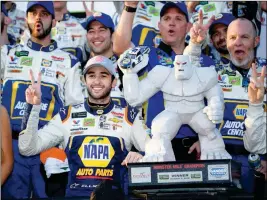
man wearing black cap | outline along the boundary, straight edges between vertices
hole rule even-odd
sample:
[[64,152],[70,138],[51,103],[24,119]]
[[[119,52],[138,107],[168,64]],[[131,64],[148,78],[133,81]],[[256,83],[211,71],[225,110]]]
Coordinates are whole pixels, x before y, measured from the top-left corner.
[[[173,3],[175,2],[167,2],[162,8],[160,12],[160,20],[158,24],[162,40],[157,48],[150,47],[149,60],[147,67],[141,70],[138,74],[139,78],[144,78],[149,71],[153,69],[154,66],[159,65],[171,66],[176,55],[179,54],[183,54],[186,46],[185,39],[186,35],[189,31],[190,25],[188,22],[188,12],[185,4],[181,2]],[[113,51],[119,54],[122,53],[131,46],[131,29],[130,25],[134,18],[137,3],[129,2],[125,2],[125,6],[114,36],[114,42]],[[187,152],[191,153],[193,148],[189,148],[197,141],[197,136],[193,130],[187,125],[183,125],[173,141],[173,147],[175,152],[177,152],[176,156],[176,160],[194,160],[198,157],[196,151],[191,155]],[[151,127],[151,123],[155,116],[165,109],[164,106],[163,96],[162,92],[158,92],[146,102],[143,105],[143,112],[147,127]],[[201,66],[213,66],[216,64],[207,56],[203,55],[200,60]]]
[[226,42],[226,38],[227,30],[229,25],[235,18],[232,14],[228,13],[221,13],[217,15],[216,15],[214,20],[209,29],[209,34],[210,38],[211,46],[207,46],[203,51],[206,55],[210,56],[215,62],[217,70],[221,70],[218,68],[222,67],[230,62],[229,57],[229,53],[227,49]]
[[39,128],[43,126],[50,121],[63,105],[68,105],[72,103],[76,103],[83,102],[82,83],[80,82],[81,76],[80,64],[77,58],[59,49],[56,42],[52,40],[50,36],[51,28],[55,26],[53,1],[30,1],[27,6],[27,23],[32,36],[25,45],[18,44],[14,46],[2,46],[1,51],[1,78],[3,81],[2,103],[9,113],[12,129],[13,146],[14,156],[14,167],[12,173],[2,188],[2,198],[16,199],[29,198],[32,191],[34,197],[46,198],[44,181],[40,172],[40,159],[39,155],[30,157],[25,157],[20,155],[18,147],[18,136],[20,131],[25,128],[21,126],[26,102],[24,95],[25,91],[30,82],[28,75],[29,69],[32,69],[34,74],[41,72],[43,76],[42,83],[42,106],[40,116]]
[[137,109],[130,107],[125,108],[115,105],[110,96],[111,88],[116,85],[115,72],[112,61],[106,57],[98,55],[90,59],[85,66],[83,71],[89,95],[89,97],[82,103],[65,107],[45,126],[39,130],[37,125],[39,121],[38,117],[41,107],[41,99],[40,87],[41,77],[40,73],[36,84],[34,78],[31,74],[32,83],[27,89],[25,94],[29,108],[24,115],[27,126],[19,136],[19,149],[22,154],[26,156],[30,156],[35,155],[45,150],[62,143],[67,155],[70,170],[66,195],[68,197],[89,197],[96,187],[101,182],[107,180],[111,188],[101,192],[110,193],[109,199],[117,199],[115,194],[123,194],[121,187],[125,184],[126,167],[127,163],[136,162],[142,158],[142,155],[136,152],[130,152],[133,145],[140,151],[144,151],[145,142],[150,139],[144,127]]
[[0,46],[7,44],[11,44],[11,45],[15,44],[16,41],[14,37],[11,35],[7,33],[8,27],[8,26],[11,22],[11,20],[8,16],[8,14],[3,3],[1,3],[1,29],[0,42]]

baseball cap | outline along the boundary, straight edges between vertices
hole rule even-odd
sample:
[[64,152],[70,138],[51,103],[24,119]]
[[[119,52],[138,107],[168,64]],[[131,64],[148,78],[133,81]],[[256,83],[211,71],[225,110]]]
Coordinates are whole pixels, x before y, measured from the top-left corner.
[[110,16],[104,13],[100,12],[94,12],[96,13],[92,13],[94,14],[88,18],[85,26],[87,31],[89,27],[89,24],[93,21],[97,21],[99,22],[108,28],[111,28],[113,32],[114,30],[114,24]]
[[39,5],[43,7],[51,14],[53,19],[55,18],[54,7],[53,2],[51,1],[29,1],[27,5],[26,13],[27,13],[29,9],[36,5]]
[[116,72],[115,71],[115,67],[114,69],[113,63],[110,59],[104,56],[99,55],[97,56],[92,57],[94,58],[89,59],[84,68],[83,73],[84,74],[86,74],[89,69],[90,68],[96,66],[101,66],[107,69],[110,73],[110,74],[115,76]]
[[175,2],[177,3],[171,2],[167,2],[162,8],[160,12],[160,17],[164,16],[165,12],[170,8],[177,8],[186,16],[187,22],[189,21],[188,17],[188,13],[187,8],[185,4],[186,3],[180,2]]
[[1,2],[1,12],[3,12],[5,16],[8,16],[8,13],[6,9],[5,10],[5,6],[3,2]]
[[232,14],[228,13],[221,13],[217,15],[216,14],[215,19],[211,25],[209,29],[209,33],[211,36],[214,32],[213,29],[215,25],[220,24],[226,25],[228,27],[230,23],[234,20],[235,20],[235,18]]

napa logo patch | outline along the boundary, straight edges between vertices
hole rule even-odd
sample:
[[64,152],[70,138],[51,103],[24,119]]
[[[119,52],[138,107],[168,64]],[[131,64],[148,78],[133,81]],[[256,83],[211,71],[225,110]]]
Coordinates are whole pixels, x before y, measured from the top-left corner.
[[244,120],[248,107],[248,105],[237,105],[233,112],[233,113],[236,118],[236,119],[243,120]]
[[91,136],[89,136],[85,138],[78,151],[78,153],[85,167],[107,167],[112,159],[115,153],[115,152],[111,144],[111,143],[107,137]]

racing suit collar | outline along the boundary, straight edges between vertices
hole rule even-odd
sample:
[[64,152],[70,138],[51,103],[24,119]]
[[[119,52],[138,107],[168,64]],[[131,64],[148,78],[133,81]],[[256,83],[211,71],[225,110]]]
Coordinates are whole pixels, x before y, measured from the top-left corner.
[[113,109],[114,105],[113,101],[111,99],[108,105],[104,107],[97,106],[93,106],[89,104],[89,99],[87,98],[85,102],[84,103],[84,104],[86,111],[93,115],[100,115],[109,113],[112,109]]
[[47,46],[43,46],[40,44],[33,42],[30,38],[27,43],[27,46],[31,49],[37,51],[50,52],[55,50],[56,48],[57,50],[57,45],[56,41],[52,40],[51,39],[51,44]]

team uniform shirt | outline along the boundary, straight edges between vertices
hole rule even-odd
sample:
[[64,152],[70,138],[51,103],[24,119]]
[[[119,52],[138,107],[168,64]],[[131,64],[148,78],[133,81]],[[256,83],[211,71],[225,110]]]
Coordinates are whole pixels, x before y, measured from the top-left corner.
[[[251,69],[247,70],[242,70],[238,68],[231,64],[219,71],[218,72],[218,79],[221,86],[224,92],[225,106],[224,116],[224,120],[218,127],[225,141],[226,145],[233,145],[240,150],[237,152],[247,152],[244,148],[243,137],[245,129],[244,123],[244,119],[248,108],[248,87],[250,80],[251,73]],[[266,64],[266,60],[258,58],[254,60],[257,64],[257,71],[259,75],[262,67]],[[266,102],[265,105],[266,108]]]
[[[68,13],[65,13],[62,20],[56,22],[56,26],[52,28],[51,33],[51,38],[57,42],[58,47],[65,51],[66,51],[76,56],[81,62],[85,62],[86,60],[85,45],[87,41],[86,36],[87,32],[84,28],[82,24],[85,22],[85,19],[79,19],[73,16]],[[23,36],[23,42],[27,44],[27,41],[30,37],[30,33],[28,28]]]
[[[249,152],[245,149],[244,144],[243,137],[245,133],[245,123],[244,119],[247,112],[248,106],[248,87],[250,80],[251,73],[251,69],[244,70],[236,67],[231,63],[218,71],[218,81],[221,86],[224,93],[224,101],[225,105],[223,122],[217,126],[224,140],[226,146],[226,150],[231,154],[233,161],[239,163],[241,169],[240,180],[241,186],[246,192],[252,193],[254,186],[253,187],[254,174],[253,170],[249,167],[248,158]],[[257,70],[259,76],[263,65],[266,65],[266,60],[257,58],[255,61],[257,64]],[[266,110],[266,101],[264,105]],[[266,120],[266,111],[264,114]]]
[[15,41],[19,43],[20,39],[23,34],[23,33],[26,28],[26,14],[24,11],[17,9],[17,7],[15,3],[14,4],[13,2],[12,7],[8,12],[8,17],[12,20],[11,24],[8,25],[8,29],[7,30],[8,34],[12,35],[15,39]]
[[[150,47],[149,58],[149,62],[147,66],[138,73],[139,79],[141,80],[146,77],[147,73],[152,70],[154,66],[158,65],[162,65],[173,68],[173,62],[175,58],[176,54],[174,52],[171,48],[171,47],[162,42],[161,42],[157,49],[156,48]],[[143,105],[143,111],[144,119],[148,128],[151,128],[151,124],[153,119],[161,112],[166,108],[164,106],[163,93],[160,91],[153,96],[149,99]],[[176,136],[176,138],[192,137],[196,137],[197,136],[195,132],[187,125],[182,125],[179,131]],[[202,67],[213,67],[216,65],[215,64],[208,56],[202,55],[199,60]]]
[[66,152],[70,169],[66,196],[84,196],[88,197],[97,185],[104,180],[112,180],[118,183],[123,183],[122,179],[126,174],[121,175],[121,170],[126,169],[120,165],[133,145],[139,150],[144,151],[146,135],[146,129],[143,128],[143,124],[137,109],[130,107],[123,108],[114,104],[112,101],[104,108],[94,107],[88,104],[88,99],[83,103],[61,109],[59,113],[50,121],[48,125],[39,130],[37,135],[38,114],[39,116],[40,106],[33,106],[29,116],[26,129],[19,135],[19,147],[23,155],[32,155],[54,146],[62,142]]

